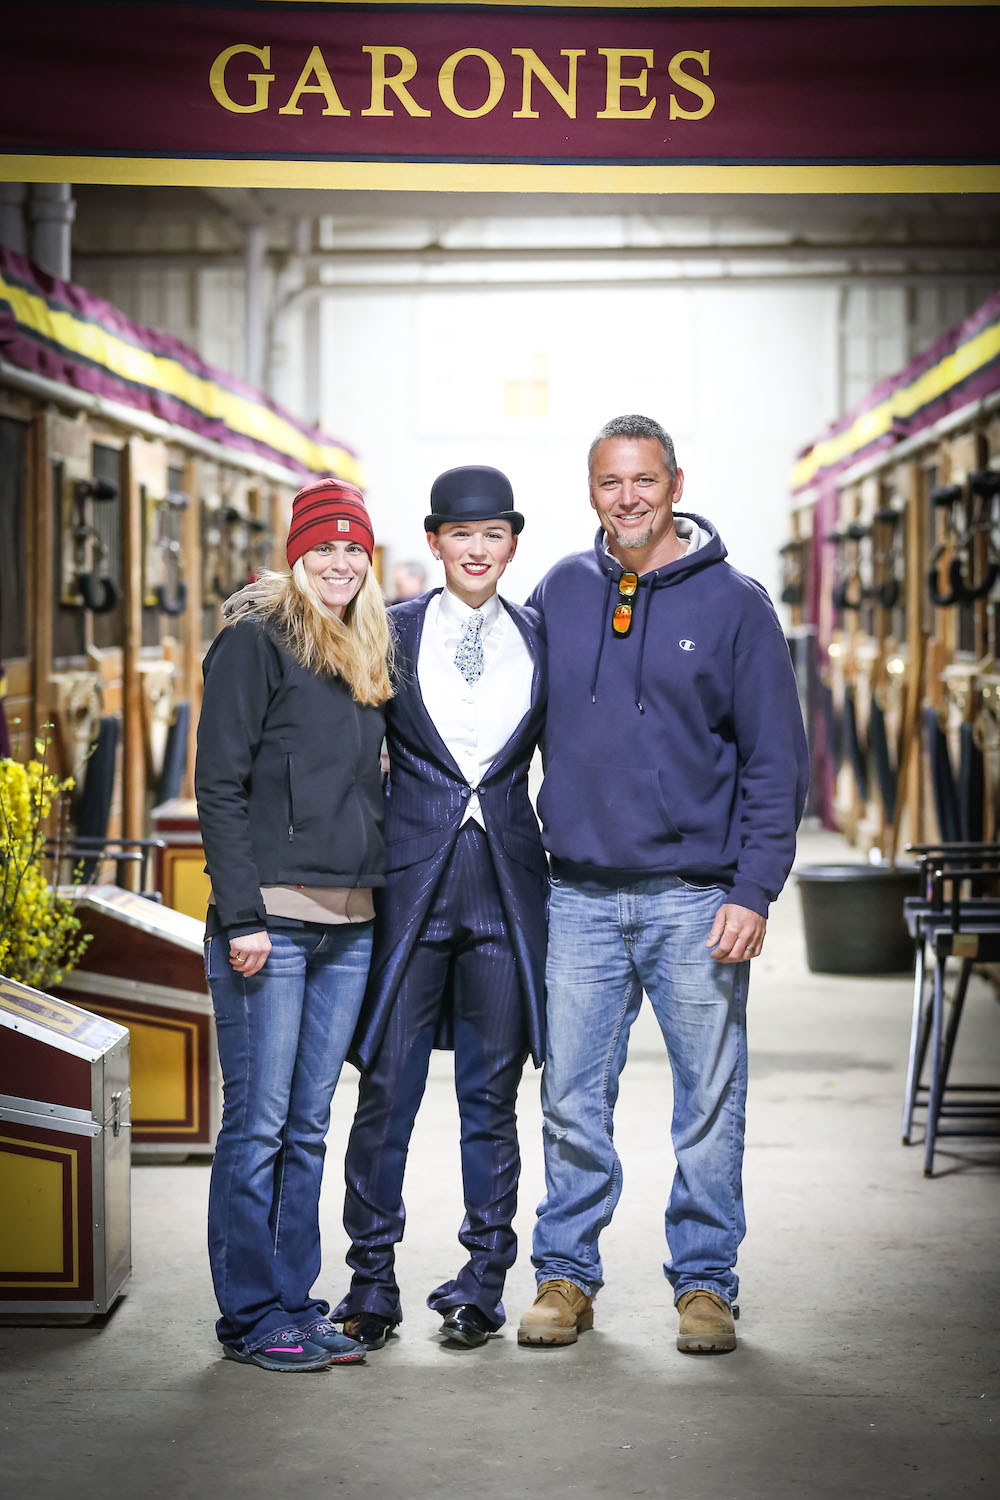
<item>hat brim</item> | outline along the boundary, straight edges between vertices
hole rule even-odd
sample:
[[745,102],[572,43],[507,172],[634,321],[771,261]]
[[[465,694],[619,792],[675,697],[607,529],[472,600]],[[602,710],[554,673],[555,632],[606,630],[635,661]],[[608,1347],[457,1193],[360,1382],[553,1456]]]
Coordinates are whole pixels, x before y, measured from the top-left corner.
[[524,524],[524,516],[516,510],[500,511],[490,508],[476,514],[458,517],[434,513],[428,514],[425,518],[425,531],[437,531],[442,524],[465,524],[479,521],[490,520],[504,521],[510,524],[513,535],[517,535],[522,531]]

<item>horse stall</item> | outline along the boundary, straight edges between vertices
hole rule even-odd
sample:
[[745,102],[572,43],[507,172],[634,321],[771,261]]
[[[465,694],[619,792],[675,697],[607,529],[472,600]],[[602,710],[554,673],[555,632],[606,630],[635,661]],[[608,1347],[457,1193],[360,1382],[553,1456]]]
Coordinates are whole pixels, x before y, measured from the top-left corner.
[[281,565],[291,497],[311,473],[332,473],[358,484],[364,477],[350,449],[293,419],[260,392],[203,362],[195,351],[162,333],[136,325],[99,297],[38,271],[22,256],[0,245],[0,505],[4,529],[0,557],[0,719],[0,752],[27,759],[35,736],[50,737],[49,764],[76,782],[71,833],[79,846],[107,846],[120,884],[137,891],[154,889],[157,871],[149,839],[154,807],[193,795],[193,764],[203,656],[221,623],[220,602],[266,567]]
[[[294,420],[258,391],[203,362],[193,349],[130,320],[80,287],[47,276],[10,249],[0,249],[0,753],[27,762],[42,739],[49,769],[74,781],[69,818],[46,828],[50,880],[76,885],[77,913],[92,940],[81,961],[58,985],[59,994],[99,1014],[86,1023],[131,1040],[133,1119],[123,1135],[140,1157],[162,1159],[212,1153],[220,1119],[218,1060],[202,955],[202,930],[208,886],[193,798],[193,768],[204,653],[221,624],[220,602],[267,567],[281,566],[292,495],[312,473],[331,473],[359,484],[364,476],[348,448]],[[80,1285],[70,1301],[96,1309],[101,1298]],[[4,1240],[3,1265],[9,1288],[18,1256]],[[20,1139],[28,1125],[12,1123],[7,1100],[4,1129]],[[83,1015],[61,998],[44,1002],[69,1016]],[[26,1151],[8,1144],[4,1164],[16,1152],[21,1173]],[[33,1097],[59,1100],[39,1081]]]
[[908,843],[995,840],[1000,804],[1000,296],[996,294],[974,315],[876,390],[802,453],[795,471],[789,535],[781,555],[795,630],[806,631],[815,641],[814,691],[807,715],[812,764],[814,810],[859,849],[892,862]]

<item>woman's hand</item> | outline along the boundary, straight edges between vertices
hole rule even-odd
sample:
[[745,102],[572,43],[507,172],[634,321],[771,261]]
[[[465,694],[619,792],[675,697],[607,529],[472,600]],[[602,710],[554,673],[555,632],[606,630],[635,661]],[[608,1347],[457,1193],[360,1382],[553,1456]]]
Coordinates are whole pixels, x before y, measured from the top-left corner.
[[264,966],[271,949],[271,943],[266,930],[254,933],[244,934],[230,940],[230,962],[237,974],[247,977],[256,973]]

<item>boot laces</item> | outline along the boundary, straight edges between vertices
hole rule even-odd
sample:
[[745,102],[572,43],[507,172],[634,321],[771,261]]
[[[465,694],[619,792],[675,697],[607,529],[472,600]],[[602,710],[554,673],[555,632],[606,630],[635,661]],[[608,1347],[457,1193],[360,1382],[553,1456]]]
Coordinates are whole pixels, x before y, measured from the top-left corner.
[[564,1278],[545,1283],[540,1290],[540,1295],[550,1292],[555,1292],[569,1302],[576,1296],[583,1296],[582,1290],[569,1280]]

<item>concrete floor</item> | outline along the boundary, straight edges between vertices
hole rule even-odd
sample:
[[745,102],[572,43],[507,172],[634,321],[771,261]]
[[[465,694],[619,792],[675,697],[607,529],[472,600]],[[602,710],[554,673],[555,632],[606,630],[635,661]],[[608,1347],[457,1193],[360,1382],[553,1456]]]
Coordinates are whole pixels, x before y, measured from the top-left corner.
[[[455,1235],[461,1217],[456,1114],[448,1058],[437,1057],[414,1139],[407,1189],[410,1224],[399,1262],[407,1318],[398,1338],[359,1367],[292,1379],[225,1362],[213,1341],[214,1306],[204,1250],[208,1168],[203,1165],[140,1167],[133,1173],[134,1275],[130,1290],[103,1328],[0,1330],[0,1475],[11,1500],[138,1495],[147,1499],[247,1500],[280,1495],[366,1497],[668,1496],[681,1500],[783,1500],[786,1496],[918,1500],[995,1492],[1000,1478],[997,1340],[1000,1152],[997,1142],[948,1141],[934,1180],[923,1180],[920,1148],[902,1148],[899,1128],[910,1002],[906,979],[850,980],[807,973],[794,882],[777,907],[751,987],[751,1081],[746,1173],[749,1232],[741,1257],[740,1348],[728,1357],[682,1357],[674,1348],[675,1318],[662,1274],[662,1211],[672,1166],[667,1133],[670,1087],[663,1048],[648,1005],[634,1030],[615,1131],[626,1173],[622,1202],[603,1243],[607,1281],[597,1303],[595,1329],[566,1351],[521,1351],[513,1331],[534,1291],[527,1247],[542,1182],[537,1073],[522,1085],[522,1255],[507,1284],[508,1327],[483,1350],[443,1347],[423,1296],[458,1265]],[[337,1093],[323,1213],[326,1294],[336,1301],[344,1288],[340,1168],[357,1088],[351,1071]],[[1000,1076],[1000,1030],[994,993],[977,980],[963,1025],[955,1078]],[[812,832],[801,839],[800,860],[843,858],[841,841]]]

